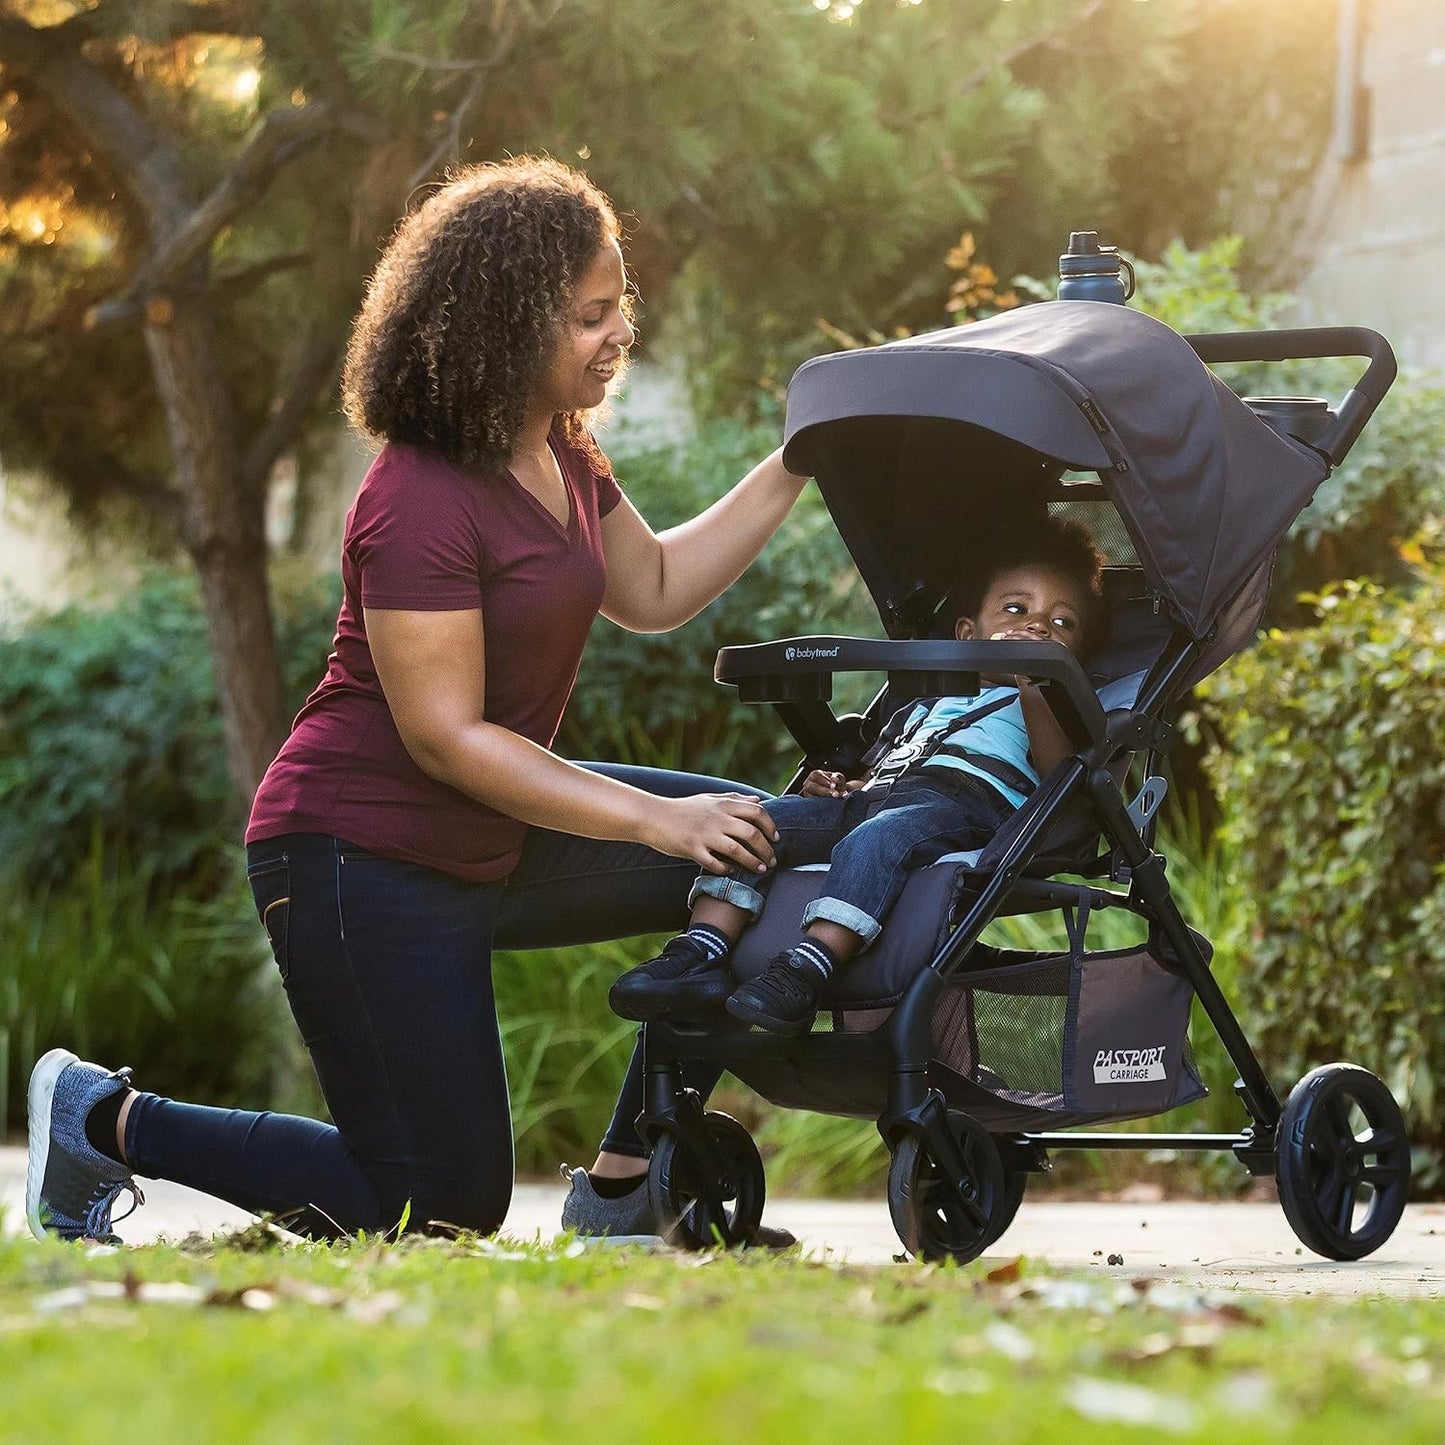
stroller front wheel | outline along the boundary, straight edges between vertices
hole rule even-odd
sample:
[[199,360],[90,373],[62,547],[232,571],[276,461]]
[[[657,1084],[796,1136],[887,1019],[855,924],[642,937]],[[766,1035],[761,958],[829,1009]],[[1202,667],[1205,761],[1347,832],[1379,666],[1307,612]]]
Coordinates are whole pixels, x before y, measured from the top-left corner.
[[948,1111],[948,1124],[962,1152],[967,1174],[963,1198],[953,1190],[921,1134],[911,1131],[902,1135],[895,1146],[888,1178],[888,1204],[894,1227],[910,1255],[929,1261],[954,1260],[964,1264],[980,1255],[1009,1227],[1024,1195],[1025,1175],[1005,1170],[992,1137],[980,1122],[959,1111]]
[[1285,1103],[1277,1137],[1276,1174],[1281,1204],[1291,1227],[1302,1242],[1323,1257],[1355,1261],[1383,1245],[1399,1223],[1406,1203],[1411,1169],[1409,1144],[1401,1111],[1387,1085],[1365,1069],[1336,1062],[1314,1069],[1296,1084]]
[[763,1162],[750,1133],[730,1115],[708,1111],[699,1121],[705,1137],[697,1138],[691,1129],[664,1128],[653,1143],[648,1178],[649,1197],[660,1234],[670,1244],[690,1251],[752,1243],[762,1216],[766,1186]]

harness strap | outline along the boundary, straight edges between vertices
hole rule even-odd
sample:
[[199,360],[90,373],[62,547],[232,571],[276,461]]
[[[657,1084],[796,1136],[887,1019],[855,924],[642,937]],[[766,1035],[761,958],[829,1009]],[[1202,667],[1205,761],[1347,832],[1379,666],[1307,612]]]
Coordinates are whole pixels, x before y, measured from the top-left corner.
[[910,744],[925,722],[931,709],[940,699],[921,699],[909,706],[922,708],[922,713],[915,725],[905,730],[901,725],[897,735],[889,737],[887,728],[871,752],[877,755],[879,764],[869,785],[890,783],[907,771],[922,765],[948,745],[951,737],[981,719],[1010,705],[1017,695],[1016,691],[964,712],[946,726],[935,731],[917,753],[884,765],[881,760],[896,750]]
[[952,744],[945,744],[933,754],[954,757],[969,763],[971,767],[988,774],[1012,790],[1026,797],[1034,791],[1036,784],[1028,775],[1004,760],[975,752]]

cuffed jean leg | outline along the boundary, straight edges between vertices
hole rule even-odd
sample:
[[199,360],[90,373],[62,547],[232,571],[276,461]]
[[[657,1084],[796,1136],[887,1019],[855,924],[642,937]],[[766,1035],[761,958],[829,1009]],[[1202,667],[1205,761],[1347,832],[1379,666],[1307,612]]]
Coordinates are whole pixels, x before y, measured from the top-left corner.
[[825,893],[805,910],[805,925],[821,917],[838,923],[871,942],[899,896],[910,872],[933,862],[949,851],[984,845],[1008,813],[1007,805],[972,789],[940,789],[910,778],[895,784],[878,810],[855,826],[833,846]]

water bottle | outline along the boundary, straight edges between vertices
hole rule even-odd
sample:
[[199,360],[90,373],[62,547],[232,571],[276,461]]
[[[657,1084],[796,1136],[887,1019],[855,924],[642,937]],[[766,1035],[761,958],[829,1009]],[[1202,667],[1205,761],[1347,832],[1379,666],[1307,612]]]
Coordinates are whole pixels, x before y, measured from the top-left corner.
[[[1122,304],[1134,294],[1135,280],[1132,265],[1112,246],[1100,246],[1097,231],[1071,232],[1067,253],[1059,257],[1058,300],[1088,300]],[[1127,288],[1121,276],[1121,271],[1127,274]]]

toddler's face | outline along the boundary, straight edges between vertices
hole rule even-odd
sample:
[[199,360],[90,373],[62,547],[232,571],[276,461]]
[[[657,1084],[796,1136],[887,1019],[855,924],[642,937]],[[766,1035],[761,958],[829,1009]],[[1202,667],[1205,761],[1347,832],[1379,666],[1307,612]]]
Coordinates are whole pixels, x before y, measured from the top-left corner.
[[961,640],[1002,639],[1028,641],[1054,640],[1077,652],[1081,646],[1090,599],[1087,591],[1077,580],[1045,563],[1026,563],[1003,570],[993,578],[982,601],[977,618],[959,618],[954,634]]

